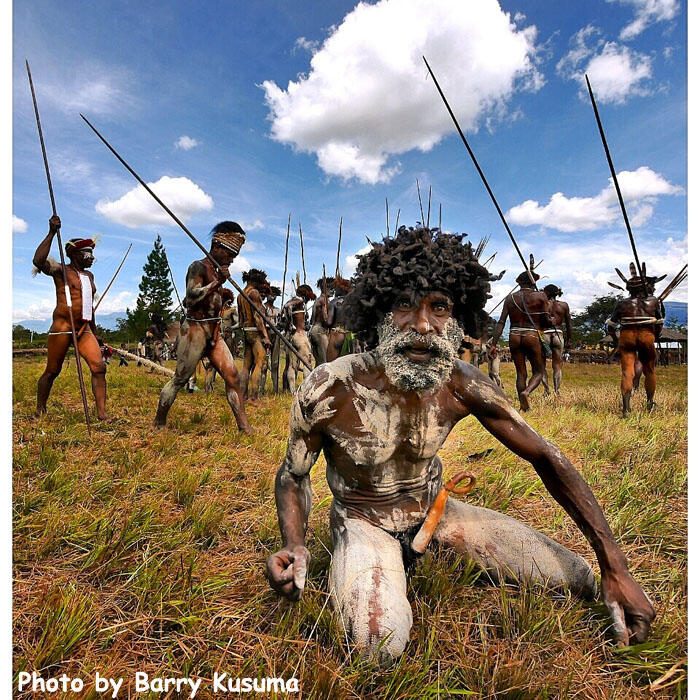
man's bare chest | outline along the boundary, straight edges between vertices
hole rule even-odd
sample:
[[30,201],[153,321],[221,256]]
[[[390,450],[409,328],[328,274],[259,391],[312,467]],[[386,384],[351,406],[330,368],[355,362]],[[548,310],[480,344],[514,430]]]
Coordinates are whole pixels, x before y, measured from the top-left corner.
[[356,385],[353,392],[338,410],[326,430],[335,444],[334,448],[345,453],[354,464],[374,467],[390,462],[420,462],[431,459],[441,447],[456,421],[435,397],[406,406],[396,402],[390,394]]

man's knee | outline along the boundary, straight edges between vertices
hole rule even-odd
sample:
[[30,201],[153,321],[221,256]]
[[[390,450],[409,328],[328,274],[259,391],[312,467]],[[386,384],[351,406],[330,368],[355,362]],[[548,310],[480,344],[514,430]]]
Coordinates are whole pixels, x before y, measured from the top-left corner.
[[413,620],[411,608],[406,596],[406,580],[400,545],[396,540],[386,533],[362,521],[345,521],[345,525],[334,531],[334,551],[330,579],[330,586],[333,603],[342,619],[341,623],[357,651],[364,656],[385,664],[399,657],[408,643]]

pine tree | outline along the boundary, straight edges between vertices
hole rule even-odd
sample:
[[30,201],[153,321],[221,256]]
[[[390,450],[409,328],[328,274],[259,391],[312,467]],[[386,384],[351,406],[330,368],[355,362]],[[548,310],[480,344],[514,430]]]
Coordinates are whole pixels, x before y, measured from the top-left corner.
[[139,296],[134,310],[126,310],[127,318],[119,327],[127,330],[136,337],[143,337],[153,317],[161,319],[164,324],[168,324],[174,319],[175,315],[171,309],[173,288],[170,281],[168,260],[159,234],[152,250],[148,255],[146,263],[143,268],[144,274],[139,285]]

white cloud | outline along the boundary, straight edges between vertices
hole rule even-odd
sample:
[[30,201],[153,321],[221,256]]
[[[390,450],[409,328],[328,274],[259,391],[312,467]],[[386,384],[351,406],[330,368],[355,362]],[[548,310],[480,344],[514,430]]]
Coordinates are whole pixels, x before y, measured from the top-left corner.
[[[123,311],[127,308],[133,309],[136,305],[137,297],[136,293],[128,291],[122,291],[115,295],[110,291],[106,296],[104,301],[100,303],[97,315],[106,314]],[[102,293],[98,288],[98,294]]]
[[253,266],[250,262],[246,257],[242,255],[238,255],[233,261],[229,267],[230,274],[239,273],[239,274],[252,268]]
[[13,310],[13,322],[25,320],[45,320],[51,318],[56,304],[55,298],[44,298],[32,304],[27,308]]
[[[39,92],[68,115],[75,116],[75,112],[84,112],[86,116],[95,115],[101,116],[119,114],[133,110],[137,103],[131,92],[132,79],[124,69],[108,67],[96,62],[83,62],[75,70],[65,74],[58,74],[49,81],[42,83]],[[67,80],[66,75],[70,76]]]
[[263,223],[260,219],[256,219],[250,224],[243,222],[239,222],[244,231],[248,232],[253,230],[265,228]]
[[13,214],[12,219],[12,233],[24,233],[28,230],[28,225],[26,221],[19,217]]
[[295,42],[294,49],[297,50],[303,50],[308,51],[312,53],[318,49],[319,43],[317,40],[310,40],[303,36],[297,38]]
[[[622,284],[613,269],[617,267],[624,272],[633,258],[627,237],[622,226],[618,231],[581,240],[566,240],[558,241],[548,236],[546,248],[534,241],[520,240],[523,252],[534,250],[537,261],[544,259],[537,269],[542,276],[539,288],[551,282],[561,286],[564,292],[562,299],[569,304],[574,313],[583,310],[594,298],[615,291],[608,285],[608,281]],[[646,263],[648,274],[658,276],[666,273],[668,278],[657,285],[657,292],[661,292],[666,285],[688,260],[688,237],[678,238],[669,237],[664,241],[636,236],[640,259]],[[514,252],[504,248],[499,255],[500,263],[492,269],[507,267],[507,273],[500,282],[491,283],[491,293],[494,299],[487,302],[486,310],[490,311],[502,297],[506,295],[515,284],[514,279],[523,269]],[[687,284],[683,284],[669,299],[678,301],[687,301]]]
[[581,96],[587,96],[584,74],[588,75],[597,101],[601,103],[622,103],[631,97],[649,94],[648,82],[652,75],[652,64],[649,56],[613,42],[603,42],[599,37],[601,32],[590,24],[575,34],[570,41],[572,48],[557,64],[557,73],[563,78],[577,81],[581,87]]
[[608,0],[608,2],[618,2],[622,4],[631,5],[634,9],[634,19],[621,30],[619,37],[622,40],[626,41],[636,37],[652,24],[663,21],[668,21],[674,18],[678,13],[680,9],[680,3],[676,0]]
[[[534,200],[528,200],[510,209],[506,215],[510,222],[523,226],[540,226],[567,232],[598,230],[621,222],[621,214],[612,179],[608,177],[608,186],[594,197],[568,197],[560,192],[555,193],[545,206]],[[678,195],[683,193],[683,188],[673,185],[660,175],[646,166],[642,166],[633,171],[622,171],[617,174],[624,201],[632,222],[636,227],[644,224],[652,217],[655,198],[662,195]]]
[[176,148],[183,150],[188,151],[200,144],[197,140],[186,135],[181,135],[174,144]]
[[349,255],[345,257],[345,264],[342,271],[345,278],[347,278],[354,274],[356,270],[358,262],[356,255],[363,255],[371,251],[371,245],[368,244],[356,251],[356,253]]
[[[111,221],[133,228],[148,225],[162,225],[177,226],[172,219],[140,184],[115,201],[104,199],[97,202],[95,210]],[[213,200],[201,188],[186,177],[174,177],[164,176],[154,183],[147,184],[178,217],[186,221],[195,213],[213,208]]]
[[311,60],[309,73],[289,82],[285,91],[269,80],[262,84],[270,113],[272,138],[303,152],[314,153],[322,170],[328,174],[369,183],[388,182],[401,166],[396,161],[389,163],[391,157],[416,148],[426,152],[455,130],[420,57],[426,55],[464,130],[475,131],[487,117],[507,118],[507,103],[517,89],[538,89],[544,82],[536,67],[535,27],[517,28],[510,14],[503,12],[496,1],[464,2],[460,0],[381,0],[375,4],[359,3],[330,34]]

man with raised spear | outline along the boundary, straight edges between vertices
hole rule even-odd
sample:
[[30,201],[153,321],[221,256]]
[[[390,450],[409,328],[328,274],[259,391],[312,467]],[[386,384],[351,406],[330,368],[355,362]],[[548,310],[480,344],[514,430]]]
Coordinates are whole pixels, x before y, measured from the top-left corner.
[[70,299],[66,299],[63,270],[61,264],[49,256],[53,240],[62,226],[60,218],[56,214],[49,219],[49,232],[36,250],[33,260],[35,270],[52,277],[56,290],[56,305],[48,335],[47,348],[48,352],[46,368],[38,380],[36,416],[46,413],[46,405],[53,383],[61,371],[64,359],[71,344],[72,325],[80,330],[76,333],[79,353],[86,361],[91,372],[92,388],[99,420],[106,420],[106,367],[97,338],[93,308],[96,291],[93,274],[87,269],[93,265],[95,241],[91,238],[73,238],[65,243],[65,253],[71,262],[64,267]]
[[167,415],[178,393],[186,384],[201,359],[206,356],[224,380],[227,400],[236,420],[239,430],[246,433],[253,433],[245,412],[244,400],[240,385],[239,375],[228,347],[221,336],[220,330],[223,301],[222,286],[228,277],[228,267],[237,256],[245,240],[245,233],[238,223],[231,221],[222,221],[213,228],[210,249],[206,258],[194,262],[189,266],[186,277],[186,291],[183,303],[187,313],[186,318],[180,327],[177,349],[177,363],[175,376],[162,388],[153,427],[160,428],[165,427]]

